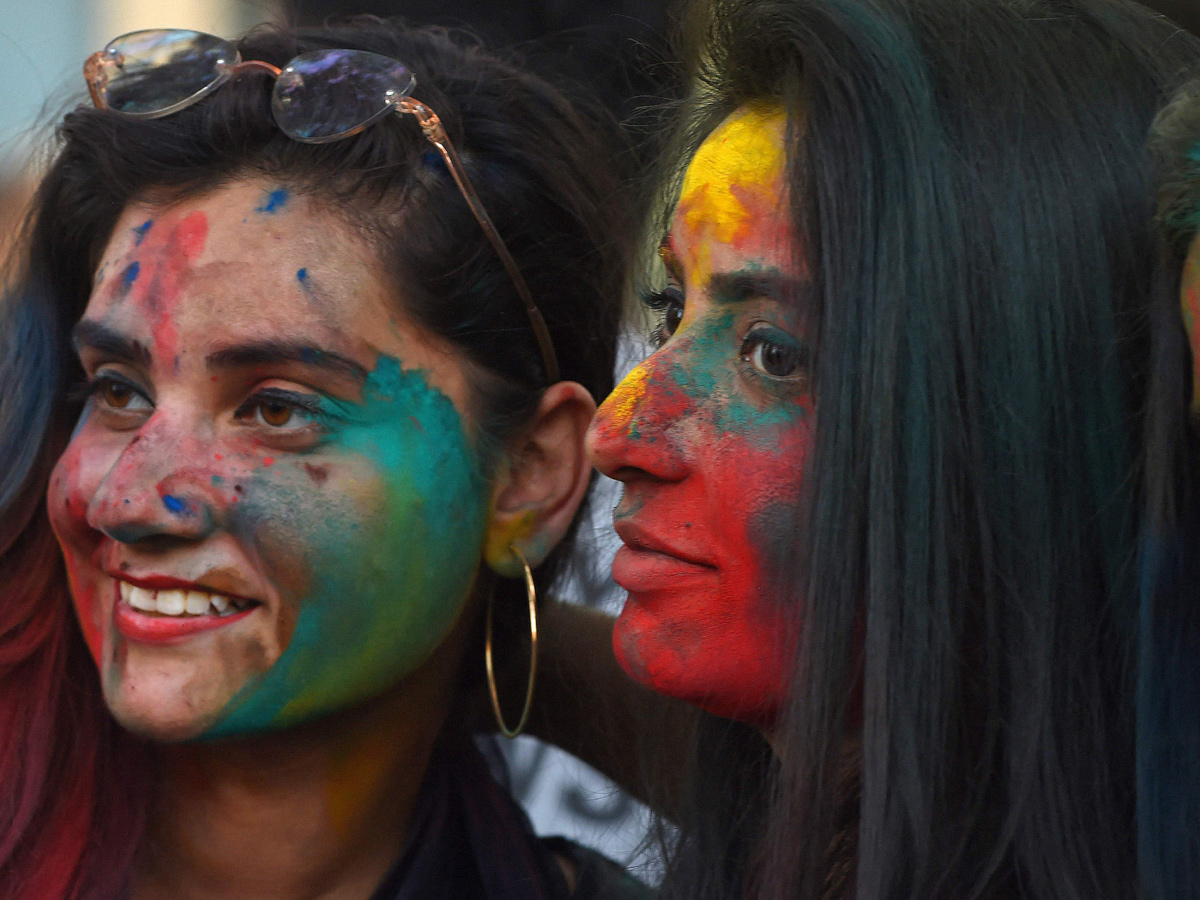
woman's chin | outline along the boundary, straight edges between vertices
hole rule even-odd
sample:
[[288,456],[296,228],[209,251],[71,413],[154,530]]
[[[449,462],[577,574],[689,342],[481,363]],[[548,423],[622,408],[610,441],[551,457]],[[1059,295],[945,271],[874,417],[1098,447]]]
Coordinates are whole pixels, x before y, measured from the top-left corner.
[[231,690],[222,678],[205,678],[194,670],[162,663],[157,665],[130,663],[128,656],[123,666],[109,665],[103,679],[105,701],[115,720],[125,729],[146,739],[158,742],[180,742],[202,737],[220,720],[236,690]]

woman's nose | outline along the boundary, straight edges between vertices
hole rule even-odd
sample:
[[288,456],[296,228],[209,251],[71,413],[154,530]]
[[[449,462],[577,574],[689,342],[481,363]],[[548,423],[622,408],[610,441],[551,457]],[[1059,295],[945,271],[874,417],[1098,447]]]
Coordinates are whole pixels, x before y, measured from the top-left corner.
[[670,379],[660,352],[632,370],[600,407],[587,433],[587,448],[592,463],[603,475],[622,481],[648,476],[657,480],[677,481],[686,476],[685,454],[679,427],[687,417],[687,410],[678,403],[678,393]]
[[149,420],[124,449],[92,498],[87,515],[89,525],[119,542],[132,543],[158,537],[192,541],[202,540],[212,532],[216,524],[218,506],[210,467],[200,464],[205,457],[198,440],[185,430],[157,418]]

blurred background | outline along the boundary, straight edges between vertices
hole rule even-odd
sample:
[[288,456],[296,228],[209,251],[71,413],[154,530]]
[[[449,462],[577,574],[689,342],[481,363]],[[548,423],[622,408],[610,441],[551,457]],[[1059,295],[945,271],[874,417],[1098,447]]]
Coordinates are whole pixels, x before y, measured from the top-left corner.
[[[655,117],[644,112],[657,104],[671,82],[668,45],[675,0],[0,0],[0,261],[5,254],[50,141],[52,125],[64,111],[87,98],[80,71],[85,57],[115,36],[141,28],[166,27],[192,28],[232,38],[262,22],[314,24],[333,16],[355,13],[404,16],[408,21],[470,28],[495,47],[519,46],[526,63],[543,74],[570,78],[588,85],[621,120],[631,124],[637,141],[640,121],[651,128]],[[511,743],[500,741],[509,763],[512,787],[542,834],[564,834],[596,847],[653,882],[655,874],[654,853],[639,847],[648,813],[601,776],[566,755],[527,737]],[[580,562],[563,592],[574,601],[616,610],[622,597],[607,575],[616,544],[609,513],[615,501],[614,484],[601,483]],[[1200,35],[1200,0],[1143,0],[1148,5]],[[644,348],[630,343],[626,368],[639,358]]]

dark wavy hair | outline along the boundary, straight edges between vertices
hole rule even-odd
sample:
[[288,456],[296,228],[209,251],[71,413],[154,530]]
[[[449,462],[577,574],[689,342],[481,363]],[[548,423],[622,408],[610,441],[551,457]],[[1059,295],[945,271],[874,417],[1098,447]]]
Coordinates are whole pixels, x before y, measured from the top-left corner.
[[[86,305],[98,260],[123,209],[136,199],[166,201],[199,194],[240,177],[267,177],[324,203],[375,249],[406,317],[450,342],[472,365],[473,398],[483,434],[498,446],[528,422],[546,385],[538,348],[520,299],[444,165],[411,117],[392,117],[347,140],[315,146],[288,140],[272,122],[269,78],[250,72],[176,115],[145,121],[80,106],[58,128],[58,151],[36,194],[17,275],[0,313],[0,689],[0,895],[30,898],[108,898],[117,894],[139,840],[147,795],[141,750],[110,720],[70,605],[63,569],[43,505],[48,476],[80,411],[66,391],[81,376],[68,335]],[[612,123],[552,85],[444,30],[412,28],[376,19],[355,19],[344,25],[317,29],[253,31],[238,44],[243,57],[282,65],[297,54],[320,48],[358,48],[402,60],[418,76],[417,96],[440,114],[488,211],[515,258],[551,330],[565,380],[578,381],[600,399],[611,390],[624,274],[622,187],[609,165],[623,144]],[[543,594],[561,567],[570,540],[560,545],[534,576]],[[513,609],[523,609],[523,586],[501,581],[497,594],[514,593]]]
[[1200,43],[1165,20],[1122,0],[712,0],[694,28],[689,60],[696,87],[668,157],[664,197],[672,202],[682,166],[717,122],[744,103],[779,103],[788,111],[789,212],[814,284],[816,441],[809,478],[812,499],[796,523],[796,571],[784,573],[803,627],[789,704],[768,749],[759,734],[714,719],[704,723],[693,761],[696,793],[668,863],[666,898],[919,900],[1132,898],[1139,895],[1135,832],[1135,666],[1138,617],[1136,556],[1155,240],[1148,134],[1152,120],[1187,68],[1200,63]]

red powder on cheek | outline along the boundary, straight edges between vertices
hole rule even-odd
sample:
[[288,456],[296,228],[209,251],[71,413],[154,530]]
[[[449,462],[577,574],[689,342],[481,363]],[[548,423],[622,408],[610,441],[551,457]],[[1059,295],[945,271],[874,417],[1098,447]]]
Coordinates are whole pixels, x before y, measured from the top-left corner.
[[73,603],[85,641],[93,657],[99,665],[102,646],[101,620],[104,606],[99,593],[107,579],[98,576],[95,557],[101,536],[89,526],[87,520],[89,493],[83,483],[82,460],[77,446],[72,445],[60,460],[52,476],[47,495],[47,508],[53,529],[62,551]]
[[798,408],[795,416],[761,421],[748,406],[737,428],[723,417],[712,398],[694,398],[659,371],[646,381],[644,399],[621,428],[598,440],[613,440],[612,463],[635,467],[655,477],[630,479],[618,515],[618,528],[638,541],[648,536],[665,547],[669,556],[703,565],[688,565],[655,555],[621,550],[613,574],[631,594],[614,630],[614,648],[621,664],[636,678],[659,692],[692,702],[713,713],[765,728],[772,724],[788,693],[800,618],[791,604],[795,579],[795,530],[802,497],[804,463],[812,441],[811,418]]

